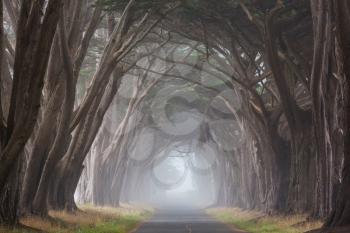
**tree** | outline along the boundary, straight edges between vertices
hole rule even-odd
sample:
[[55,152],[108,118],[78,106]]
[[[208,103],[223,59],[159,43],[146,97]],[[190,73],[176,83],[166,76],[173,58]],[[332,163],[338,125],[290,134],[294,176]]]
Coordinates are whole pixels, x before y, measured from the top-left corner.
[[[5,208],[2,208],[1,221],[14,222],[17,220],[17,201],[14,201],[9,207],[3,202],[12,197],[6,197],[8,190],[8,182],[19,182],[19,175],[12,181],[10,175],[12,171],[17,171],[16,167],[20,167],[21,156],[23,156],[23,150],[26,143],[33,131],[40,106],[40,97],[51,47],[59,18],[59,13],[62,6],[62,2],[58,0],[50,0],[44,9],[44,1],[22,3],[18,22],[16,40],[16,51],[13,70],[13,81],[9,112],[7,121],[6,134],[1,143],[2,147],[0,158],[0,188],[2,204]],[[17,187],[15,192],[19,192]]]
[[347,26],[350,21],[350,1],[333,1],[333,9],[329,9],[329,11],[334,10],[336,17],[337,27],[338,51],[337,61],[341,77],[342,77],[341,81],[343,97],[344,102],[342,116],[344,123],[343,129],[344,141],[344,161],[340,187],[337,196],[336,204],[333,212],[326,223],[326,227],[345,226],[349,224],[350,220],[350,206],[349,202],[350,192],[350,138],[349,132],[350,132],[349,124],[350,120],[350,97],[350,67],[349,69],[350,61],[349,57],[350,53],[349,47],[350,43],[350,32]]

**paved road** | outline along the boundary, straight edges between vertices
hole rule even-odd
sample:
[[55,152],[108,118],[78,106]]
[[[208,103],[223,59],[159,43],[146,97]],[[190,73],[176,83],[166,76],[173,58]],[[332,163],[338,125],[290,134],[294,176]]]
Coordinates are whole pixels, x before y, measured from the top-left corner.
[[135,233],[243,233],[243,231],[235,230],[230,229],[229,227],[213,219],[202,211],[198,210],[171,210],[161,210],[157,211],[152,219],[142,225]]

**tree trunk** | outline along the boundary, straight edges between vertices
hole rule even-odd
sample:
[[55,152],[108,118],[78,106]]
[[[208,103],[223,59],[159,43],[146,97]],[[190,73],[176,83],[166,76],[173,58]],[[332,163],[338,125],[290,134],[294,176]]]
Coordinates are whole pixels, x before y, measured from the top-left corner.
[[54,139],[53,131],[55,131],[53,123],[57,121],[57,115],[59,112],[61,106],[60,102],[63,92],[63,88],[61,84],[59,84],[51,95],[50,100],[44,111],[45,111],[37,133],[37,135],[34,141],[34,146],[31,153],[25,175],[23,184],[23,188],[21,196],[21,210],[22,214],[31,213],[32,209],[31,205],[36,193],[45,163],[46,160],[49,153],[49,147],[52,143]]
[[4,222],[11,225],[14,225],[18,223],[19,217],[18,207],[21,188],[21,183],[23,176],[22,177],[23,165],[23,155],[16,163],[15,169],[11,171],[10,176],[6,184],[0,191],[0,223]]
[[342,72],[342,81],[341,79],[344,101],[343,120],[344,148],[344,159],[341,184],[337,197],[335,209],[328,220],[325,226],[327,227],[346,226],[350,225],[350,31],[349,27],[350,19],[350,1],[348,0],[338,1],[334,0],[337,17],[337,32],[339,41],[340,53],[338,59],[339,65]]
[[[44,2],[22,2],[21,6],[21,10],[16,38],[16,52],[13,73],[13,82],[9,113],[7,119],[6,137],[3,150],[1,150],[0,159],[0,199],[5,200],[7,195],[6,186],[9,184],[20,184],[19,176],[10,175],[15,171],[17,171],[16,167],[21,167],[21,163],[25,146],[28,140],[33,133],[41,103],[40,103],[44,80],[54,36],[59,18],[59,12],[62,5],[60,0],[49,0],[44,8]],[[10,197],[15,200],[16,210],[17,210],[18,193]],[[18,187],[16,185],[12,192],[17,192]],[[4,220],[10,219],[10,223],[14,222],[13,217]],[[10,214],[10,212],[4,214]]]

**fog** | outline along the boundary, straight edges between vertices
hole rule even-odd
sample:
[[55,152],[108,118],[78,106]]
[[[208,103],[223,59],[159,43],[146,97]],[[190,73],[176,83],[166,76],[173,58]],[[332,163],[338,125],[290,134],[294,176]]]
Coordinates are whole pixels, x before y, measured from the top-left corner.
[[[136,64],[143,69],[130,72],[122,78],[119,90],[107,112],[100,130],[84,163],[85,167],[75,194],[76,201],[80,203],[91,203],[104,206],[117,206],[123,203],[142,203],[158,208],[204,208],[216,205],[222,201],[229,202],[227,194],[232,191],[227,176],[233,177],[234,173],[228,166],[236,162],[232,160],[232,154],[237,153],[236,148],[243,141],[242,124],[238,117],[237,112],[241,106],[241,99],[235,90],[228,86],[226,78],[223,74],[206,72],[205,69],[199,69],[189,66],[167,62],[161,58],[182,59],[193,53],[191,46],[194,42],[188,40],[186,45],[179,47],[172,45],[162,47],[155,55],[156,59],[140,59]],[[189,56],[191,62],[208,68],[208,62],[203,62],[199,56]],[[204,85],[197,85],[194,80],[200,80]],[[151,45],[144,49],[149,49]]]
[[[214,203],[216,195],[215,190],[215,184],[212,170],[208,174],[200,175],[195,173],[190,167],[191,160],[196,155],[193,153],[184,154],[177,151],[172,151],[153,168],[154,183],[159,185],[155,187],[155,195],[149,200],[140,200],[150,204],[157,208],[179,208],[180,206],[188,208],[204,208]],[[204,159],[196,159],[202,164],[210,165]],[[143,193],[147,192],[147,189],[140,188],[138,192]]]

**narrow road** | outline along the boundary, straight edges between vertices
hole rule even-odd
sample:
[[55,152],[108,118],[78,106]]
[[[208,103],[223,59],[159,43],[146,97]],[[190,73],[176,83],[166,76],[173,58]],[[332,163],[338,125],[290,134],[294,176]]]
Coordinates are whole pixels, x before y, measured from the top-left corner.
[[185,210],[160,210],[156,212],[153,218],[143,224],[135,233],[244,233],[244,231],[236,230],[232,229],[224,224],[217,221],[212,218],[202,211],[200,210]]

